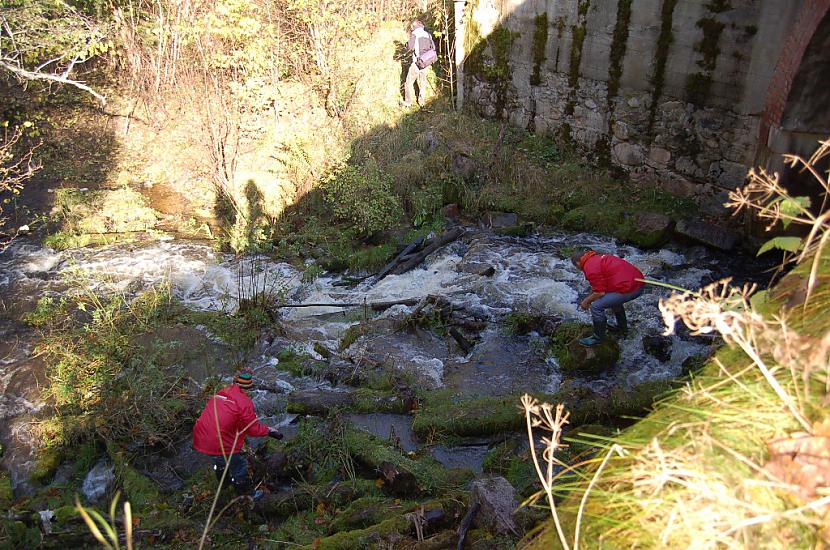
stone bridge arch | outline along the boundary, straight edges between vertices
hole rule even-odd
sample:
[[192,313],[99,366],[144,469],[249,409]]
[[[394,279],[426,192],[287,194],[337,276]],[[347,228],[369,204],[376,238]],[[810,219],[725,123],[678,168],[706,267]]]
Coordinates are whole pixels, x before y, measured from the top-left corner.
[[782,153],[808,155],[815,149],[817,140],[830,137],[830,0],[806,0],[782,48],[768,90],[760,125],[758,163],[781,173],[784,180],[796,184],[799,177],[783,165]]

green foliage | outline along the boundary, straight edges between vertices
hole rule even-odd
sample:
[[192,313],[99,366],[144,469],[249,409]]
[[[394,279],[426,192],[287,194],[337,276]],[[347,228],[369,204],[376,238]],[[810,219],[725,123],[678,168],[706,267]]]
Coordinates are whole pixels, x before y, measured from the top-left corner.
[[34,68],[49,60],[54,60],[46,66],[46,71],[55,68],[65,68],[70,61],[82,62],[107,53],[115,46],[109,34],[109,22],[103,19],[90,18],[68,3],[49,0],[10,0],[4,3],[3,19],[14,34],[13,39],[5,32],[0,35],[0,45],[4,58],[13,60],[28,68]]
[[551,339],[550,352],[557,360],[562,371],[569,372],[578,370],[590,372],[600,372],[609,368],[617,361],[621,349],[615,339],[609,336],[602,343],[589,347],[582,346],[577,341],[592,334],[593,330],[592,326],[575,323],[564,323],[558,327]]
[[769,240],[761,246],[757,253],[759,256],[771,250],[776,249],[788,252],[794,253],[800,250],[803,244],[801,237],[789,237],[781,236]]
[[380,168],[374,159],[368,158],[361,166],[345,165],[336,170],[323,185],[325,201],[331,208],[336,218],[349,223],[362,234],[368,235],[391,227],[403,217],[403,211],[399,199],[393,192],[392,181]]

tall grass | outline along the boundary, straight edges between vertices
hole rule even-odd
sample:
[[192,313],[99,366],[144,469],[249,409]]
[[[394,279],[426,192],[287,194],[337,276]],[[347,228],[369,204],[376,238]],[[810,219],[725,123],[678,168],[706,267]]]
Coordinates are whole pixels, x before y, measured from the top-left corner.
[[[654,548],[810,548],[827,539],[826,523],[830,507],[827,488],[811,481],[816,462],[803,448],[824,448],[827,395],[830,391],[830,260],[823,254],[830,226],[826,199],[830,188],[815,164],[828,153],[829,142],[822,142],[816,154],[806,160],[790,156],[790,164],[800,165],[815,177],[822,203],[817,215],[803,198],[789,196],[776,175],[752,171],[748,185],[732,194],[732,206],[751,210],[773,225],[803,224],[807,229],[798,252],[784,259],[800,262],[792,272],[767,293],[754,293],[754,288],[735,288],[726,280],[694,292],[679,292],[659,303],[669,334],[680,320],[696,334],[719,333],[726,345],[682,390],[657,404],[653,412],[614,439],[592,439],[593,445],[605,448],[608,454],[550,476],[538,470],[553,514],[550,524],[525,542],[526,548],[569,548],[568,535],[572,533],[575,546],[580,537],[591,546]],[[556,461],[549,442],[544,457],[550,465]],[[617,445],[626,453],[609,458]],[[575,441],[591,439],[577,434]]]

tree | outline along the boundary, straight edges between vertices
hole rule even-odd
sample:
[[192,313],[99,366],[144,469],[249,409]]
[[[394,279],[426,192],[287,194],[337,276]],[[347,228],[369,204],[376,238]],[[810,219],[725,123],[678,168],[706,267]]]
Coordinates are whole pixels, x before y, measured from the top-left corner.
[[109,36],[109,26],[102,19],[91,16],[61,0],[4,0],[0,13],[0,68],[22,81],[44,81],[70,85],[89,93],[102,103],[106,104],[106,98],[84,82],[73,77],[73,69],[108,51],[112,46]]

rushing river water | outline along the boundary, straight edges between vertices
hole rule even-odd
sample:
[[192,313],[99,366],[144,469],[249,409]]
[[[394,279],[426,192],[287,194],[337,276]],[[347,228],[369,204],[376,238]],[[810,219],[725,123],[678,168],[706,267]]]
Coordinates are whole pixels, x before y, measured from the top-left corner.
[[[555,361],[537,357],[541,337],[506,335],[500,322],[513,310],[524,310],[557,318],[590,322],[589,314],[578,309],[578,300],[590,290],[583,276],[572,266],[563,249],[582,245],[626,257],[649,278],[692,289],[734,270],[738,260],[725,256],[716,256],[702,249],[673,247],[645,252],[596,235],[562,233],[522,238],[499,236],[487,231],[470,228],[464,237],[429,257],[421,266],[405,274],[388,276],[375,284],[371,278],[352,288],[342,286],[340,276],[323,276],[304,282],[302,269],[261,257],[236,257],[219,253],[206,243],[168,241],[57,252],[20,239],[0,255],[0,294],[2,298],[0,324],[0,439],[8,449],[3,462],[17,480],[31,467],[33,441],[27,440],[27,424],[42,406],[36,386],[44,382],[45,365],[31,353],[38,335],[20,321],[21,313],[32,309],[40,297],[79,292],[135,294],[159,284],[169,284],[174,296],[192,309],[233,311],[254,286],[284,297],[288,303],[374,303],[435,295],[446,296],[453,304],[487,323],[472,351],[468,354],[433,339],[381,341],[402,363],[419,372],[434,387],[450,385],[463,391],[492,390],[493,386],[522,391],[528,386],[553,391],[563,379]],[[621,343],[622,355],[612,371],[583,381],[601,392],[613,385],[630,385],[644,380],[677,376],[686,357],[706,351],[707,342],[672,336],[670,359],[663,361],[644,351],[642,337],[663,332],[656,302],[668,291],[652,285],[642,297],[626,306],[634,330]],[[343,315],[344,308],[320,306],[282,309],[291,346],[315,356],[314,343],[335,351],[343,334],[360,316]],[[279,376],[279,384],[287,390],[302,389],[320,383],[286,376]],[[248,361],[257,370],[278,366],[277,358],[264,352]],[[401,317],[413,308],[400,305],[388,309],[381,317]],[[492,277],[470,273],[469,265],[493,266]],[[544,362],[539,369],[523,370],[523,362]]]

